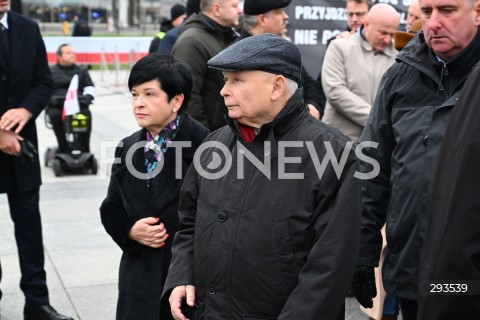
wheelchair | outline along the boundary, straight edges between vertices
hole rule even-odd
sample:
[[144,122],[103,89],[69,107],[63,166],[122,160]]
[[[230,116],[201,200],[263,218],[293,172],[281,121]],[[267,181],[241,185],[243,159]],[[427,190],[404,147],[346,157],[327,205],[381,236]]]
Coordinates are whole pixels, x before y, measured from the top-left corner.
[[[92,175],[96,175],[98,171],[98,164],[97,160],[91,152],[82,147],[82,138],[91,131],[91,117],[80,112],[74,115],[66,116],[63,121],[63,125],[67,141],[69,148],[69,152],[60,152],[58,147],[47,148],[44,157],[44,163],[47,167],[51,165],[55,176],[59,177],[68,172],[81,172],[90,171]],[[45,123],[47,128],[54,129],[50,119],[48,106],[45,111]]]

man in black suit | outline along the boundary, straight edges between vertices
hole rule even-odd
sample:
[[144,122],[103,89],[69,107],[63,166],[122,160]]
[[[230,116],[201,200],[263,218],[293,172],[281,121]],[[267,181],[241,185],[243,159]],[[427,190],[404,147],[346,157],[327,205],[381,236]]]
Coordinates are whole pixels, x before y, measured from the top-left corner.
[[1,170],[0,193],[7,194],[12,219],[15,226],[15,234],[18,250],[22,275],[20,285],[25,297],[24,320],[72,320],[72,318],[61,315],[50,306],[45,272],[41,222],[39,208],[39,187],[41,183],[41,175],[38,155],[36,151],[38,147],[35,120],[48,102],[54,87],[48,65],[45,47],[37,23],[10,10],[10,0],[0,2],[0,166]]

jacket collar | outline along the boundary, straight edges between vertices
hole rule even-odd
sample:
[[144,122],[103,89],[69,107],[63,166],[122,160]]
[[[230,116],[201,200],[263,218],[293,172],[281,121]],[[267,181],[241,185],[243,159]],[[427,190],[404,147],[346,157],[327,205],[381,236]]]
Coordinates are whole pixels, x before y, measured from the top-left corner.
[[1,20],[0,18],[0,22],[8,31],[9,26],[8,21],[8,16],[9,12],[6,12],[2,18]]
[[243,27],[240,36],[236,41],[239,41],[249,37],[253,35],[247,30],[247,28]]
[[15,69],[20,62],[19,58],[21,55],[11,53],[18,53],[23,51],[21,47],[22,43],[20,42],[24,39],[31,39],[31,36],[27,35],[26,32],[30,32],[31,29],[29,27],[28,29],[23,26],[24,22],[22,19],[26,19],[20,15],[10,10],[7,14],[8,27],[8,31],[10,36],[10,66],[5,66],[9,68],[10,72],[14,72]]
[[[3,32],[9,32],[9,25],[8,20],[9,12],[6,12],[0,21],[0,25],[1,23],[5,28],[6,30]],[[8,71],[8,68],[7,61],[3,60],[0,60],[0,67],[6,71]]]
[[[195,151],[203,139],[205,133],[200,130],[201,126],[194,121],[189,114],[185,113],[185,116],[181,126],[175,138],[175,141],[188,141],[192,143],[192,147],[182,148],[182,158],[187,161],[192,161],[194,156]],[[125,143],[123,147],[127,151],[135,142],[146,141],[147,130],[143,128],[133,134]],[[135,150],[133,157],[133,166],[140,172],[145,172],[144,157],[144,153],[143,148]],[[198,138],[198,141],[192,141],[193,137]]]
[[[478,28],[475,36],[468,46],[457,55],[450,60],[445,62],[450,74],[461,74],[468,73],[479,59],[480,57],[480,33]],[[430,58],[436,62],[441,63],[437,58],[433,51],[429,48]]]
[[[258,134],[255,139],[255,141],[274,141],[282,136],[294,126],[296,125],[299,120],[307,116],[308,114],[302,95],[302,90],[300,87],[288,101],[285,106],[273,120],[269,123],[262,125]],[[236,121],[226,116],[227,123],[238,140],[242,140],[242,137],[236,125]]]
[[[426,73],[430,73],[429,70],[435,70],[442,67],[443,63],[439,61],[434,53],[427,45],[423,31],[420,31],[404,48],[397,56],[397,60],[401,61],[421,69]],[[472,41],[465,49],[452,59],[446,62],[450,73],[459,74],[468,73],[476,62],[479,60],[480,44],[480,32],[478,32]]]
[[189,17],[184,26],[179,33],[183,33],[186,30],[192,27],[201,25],[200,26],[206,30],[212,33],[221,34],[225,40],[227,40],[230,42],[237,38],[240,35],[231,27],[225,27],[219,24],[207,16],[202,13],[197,14],[193,14]]

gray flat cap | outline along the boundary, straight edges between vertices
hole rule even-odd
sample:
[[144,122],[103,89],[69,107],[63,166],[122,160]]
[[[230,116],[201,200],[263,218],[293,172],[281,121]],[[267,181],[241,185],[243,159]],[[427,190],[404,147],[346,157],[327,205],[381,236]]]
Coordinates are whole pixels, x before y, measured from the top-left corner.
[[301,78],[301,55],[299,49],[291,42],[277,35],[267,33],[259,35],[248,37],[233,44],[222,51],[208,61],[208,66],[212,68],[224,71],[259,70],[282,75],[299,83]]

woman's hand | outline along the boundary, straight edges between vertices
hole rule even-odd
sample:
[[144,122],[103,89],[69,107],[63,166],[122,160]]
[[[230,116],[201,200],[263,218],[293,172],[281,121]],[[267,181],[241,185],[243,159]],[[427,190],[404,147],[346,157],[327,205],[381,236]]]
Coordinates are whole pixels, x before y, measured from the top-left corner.
[[165,228],[163,223],[157,224],[159,222],[159,218],[150,217],[138,220],[132,227],[129,232],[129,238],[142,244],[154,248],[161,248],[165,246],[165,242],[170,236]]

